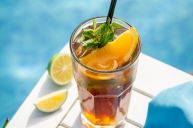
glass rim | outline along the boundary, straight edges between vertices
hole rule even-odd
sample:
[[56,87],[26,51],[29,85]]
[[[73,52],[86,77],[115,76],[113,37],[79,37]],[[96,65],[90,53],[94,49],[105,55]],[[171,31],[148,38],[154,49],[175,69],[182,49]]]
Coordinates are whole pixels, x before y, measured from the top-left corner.
[[[75,60],[77,62],[82,66],[87,69],[95,73],[103,73],[105,74],[114,73],[125,70],[126,69],[130,67],[135,63],[139,56],[141,51],[141,42],[139,36],[138,38],[139,42],[137,47],[139,47],[139,49],[137,53],[131,61],[127,64],[120,68],[113,70],[97,70],[90,67],[80,62],[80,61],[75,54],[75,53],[72,48],[73,37],[74,37],[77,31],[81,26],[94,19],[105,18],[107,18],[107,16],[96,16],[98,17],[93,17],[86,20],[80,23],[74,30],[71,35],[69,44],[70,46],[70,51],[72,56]],[[121,19],[116,17],[113,17],[113,19],[115,19],[124,23],[131,27],[132,27],[129,23],[124,20]]]

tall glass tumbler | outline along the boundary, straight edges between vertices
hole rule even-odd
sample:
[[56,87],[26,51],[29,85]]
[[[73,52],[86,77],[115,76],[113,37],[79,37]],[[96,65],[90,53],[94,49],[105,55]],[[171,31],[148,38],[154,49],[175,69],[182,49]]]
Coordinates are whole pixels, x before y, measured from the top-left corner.
[[[81,117],[84,124],[85,122],[87,126],[94,127],[104,127],[113,128],[123,124],[125,118],[127,113],[130,101],[131,92],[134,80],[135,80],[138,60],[141,48],[140,39],[131,60],[127,64],[122,67],[115,70],[110,70],[106,71],[93,69],[82,63],[77,55],[76,50],[77,46],[76,46],[76,39],[80,34],[83,29],[93,24],[91,20],[96,19],[97,24],[106,22],[106,17],[96,17],[85,21],[78,26],[74,31],[71,36],[70,43],[70,48],[72,56],[73,68],[73,72],[75,80],[77,84],[80,104],[81,108]],[[116,22],[125,28],[129,29],[133,27],[126,22],[122,20],[114,17],[112,22]]]

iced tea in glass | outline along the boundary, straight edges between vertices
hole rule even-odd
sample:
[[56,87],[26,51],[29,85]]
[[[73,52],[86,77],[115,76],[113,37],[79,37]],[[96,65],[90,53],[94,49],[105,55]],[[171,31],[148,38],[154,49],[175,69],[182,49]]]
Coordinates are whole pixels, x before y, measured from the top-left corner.
[[80,39],[83,32],[85,28],[92,29],[93,25],[93,19],[97,20],[96,21],[96,27],[106,22],[106,17],[96,17],[88,20],[79,25],[74,31],[71,37],[70,42],[70,47],[72,56],[73,66],[73,72],[75,80],[77,84],[78,90],[81,109],[82,111],[81,116],[84,123],[86,122],[87,126],[94,127],[106,127],[111,128],[117,127],[123,123],[127,113],[129,105],[132,87],[136,76],[137,64],[141,46],[138,34],[136,30],[130,25],[126,22],[122,20],[117,18],[113,18],[112,23],[118,26],[115,30],[115,39],[107,44],[103,47],[95,49],[85,49]]

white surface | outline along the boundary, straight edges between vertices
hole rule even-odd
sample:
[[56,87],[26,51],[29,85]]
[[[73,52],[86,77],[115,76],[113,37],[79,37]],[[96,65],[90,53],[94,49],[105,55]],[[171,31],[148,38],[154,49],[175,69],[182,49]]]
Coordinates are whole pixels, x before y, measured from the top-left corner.
[[[74,80],[68,87],[68,97],[62,108],[58,111],[50,114],[42,113],[35,109],[33,104],[34,100],[41,96],[59,89],[64,88],[58,86],[51,82],[48,76],[47,71],[42,77],[30,94],[18,110],[9,123],[7,128],[55,128],[59,123],[64,116],[68,111],[77,97],[77,91],[76,86]],[[174,68],[154,59],[143,54],[141,54],[140,57],[138,72],[136,81],[134,85],[136,88],[141,90],[151,95],[155,95],[165,88],[171,87],[190,80],[193,80],[193,77],[181,71]],[[147,110],[147,106],[150,99],[140,94],[133,92],[132,97],[131,104],[129,110],[128,117],[136,122],[144,124]],[[71,126],[76,125],[75,120],[72,120],[77,118],[77,112],[79,115],[78,108],[73,114],[67,115],[63,122],[67,123]],[[62,51],[69,52],[68,45]],[[74,128],[78,128],[78,126],[74,126]],[[125,126],[127,128],[130,126]],[[132,128],[135,126],[131,126]],[[126,124],[129,125],[131,124]]]
[[127,116],[128,118],[133,120],[141,124],[144,124],[145,122],[146,116],[147,114],[148,104],[151,99],[141,94],[134,91],[132,93],[131,99],[130,103],[131,102],[129,107]]
[[181,83],[191,80],[193,80],[193,77],[190,75],[186,73],[168,65],[164,63],[150,57],[146,55],[142,54],[141,53],[140,58],[139,65],[137,74],[137,78],[135,83],[134,85],[135,87],[145,91],[146,92],[150,94],[155,96],[157,94],[162,90],[168,88],[168,87],[172,87]]
[[69,112],[68,114],[61,123],[64,124],[68,125],[68,126],[76,128],[77,127],[78,128],[79,125],[79,128],[81,124],[80,117],[80,105],[78,101],[77,100],[75,104]]
[[[9,123],[7,127],[8,128],[55,128],[60,121],[61,119],[71,106],[73,102],[77,97],[77,89],[75,85],[76,85],[74,80],[67,86],[66,87],[62,87],[54,84],[50,79],[48,75],[47,71],[46,71],[30,94],[26,99],[22,105],[20,107]],[[68,92],[74,92],[72,93],[68,93],[68,96],[66,101],[60,110],[56,112],[52,113],[49,114],[40,112],[37,110],[35,108],[33,104],[34,102],[37,98],[49,93],[49,92],[53,92],[60,89],[64,89],[62,88],[68,88]],[[66,52],[69,52],[68,48],[67,47],[63,50]]]

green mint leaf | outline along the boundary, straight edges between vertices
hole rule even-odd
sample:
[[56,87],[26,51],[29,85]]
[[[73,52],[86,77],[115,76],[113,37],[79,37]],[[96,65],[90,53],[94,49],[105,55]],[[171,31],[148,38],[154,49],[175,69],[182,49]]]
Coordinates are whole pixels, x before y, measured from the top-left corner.
[[85,39],[89,39],[94,37],[94,31],[91,29],[84,29],[82,35],[83,33],[83,35]]
[[111,22],[111,19],[108,17],[108,19],[106,23],[108,23],[106,24],[110,26]]
[[8,124],[9,120],[7,117],[4,123],[2,128],[6,128],[7,124]]
[[113,21],[112,26],[114,29],[119,29],[123,28],[123,26],[115,22],[114,23]]
[[100,48],[106,45],[106,44],[114,39],[114,31],[112,27],[106,24],[102,24],[104,25],[101,25],[97,32],[97,34],[98,34],[100,38],[99,39],[100,44],[99,47]]
[[100,48],[104,46],[109,42],[113,41],[115,36],[114,28],[113,27],[110,23],[110,19],[106,22],[108,23],[104,23],[100,24],[97,28],[96,23],[96,19],[94,19],[93,22],[93,26],[92,28],[94,29],[87,29],[87,28],[83,30],[82,35],[83,36],[79,39],[82,43],[85,48],[89,49],[93,49]]
[[95,32],[97,36],[103,34],[101,33],[105,30],[103,30],[105,26],[105,24],[102,24],[98,27],[97,28]]
[[97,43],[94,39],[91,39],[87,40],[83,42],[83,46],[86,48],[95,48],[93,49],[98,48],[98,41]]

